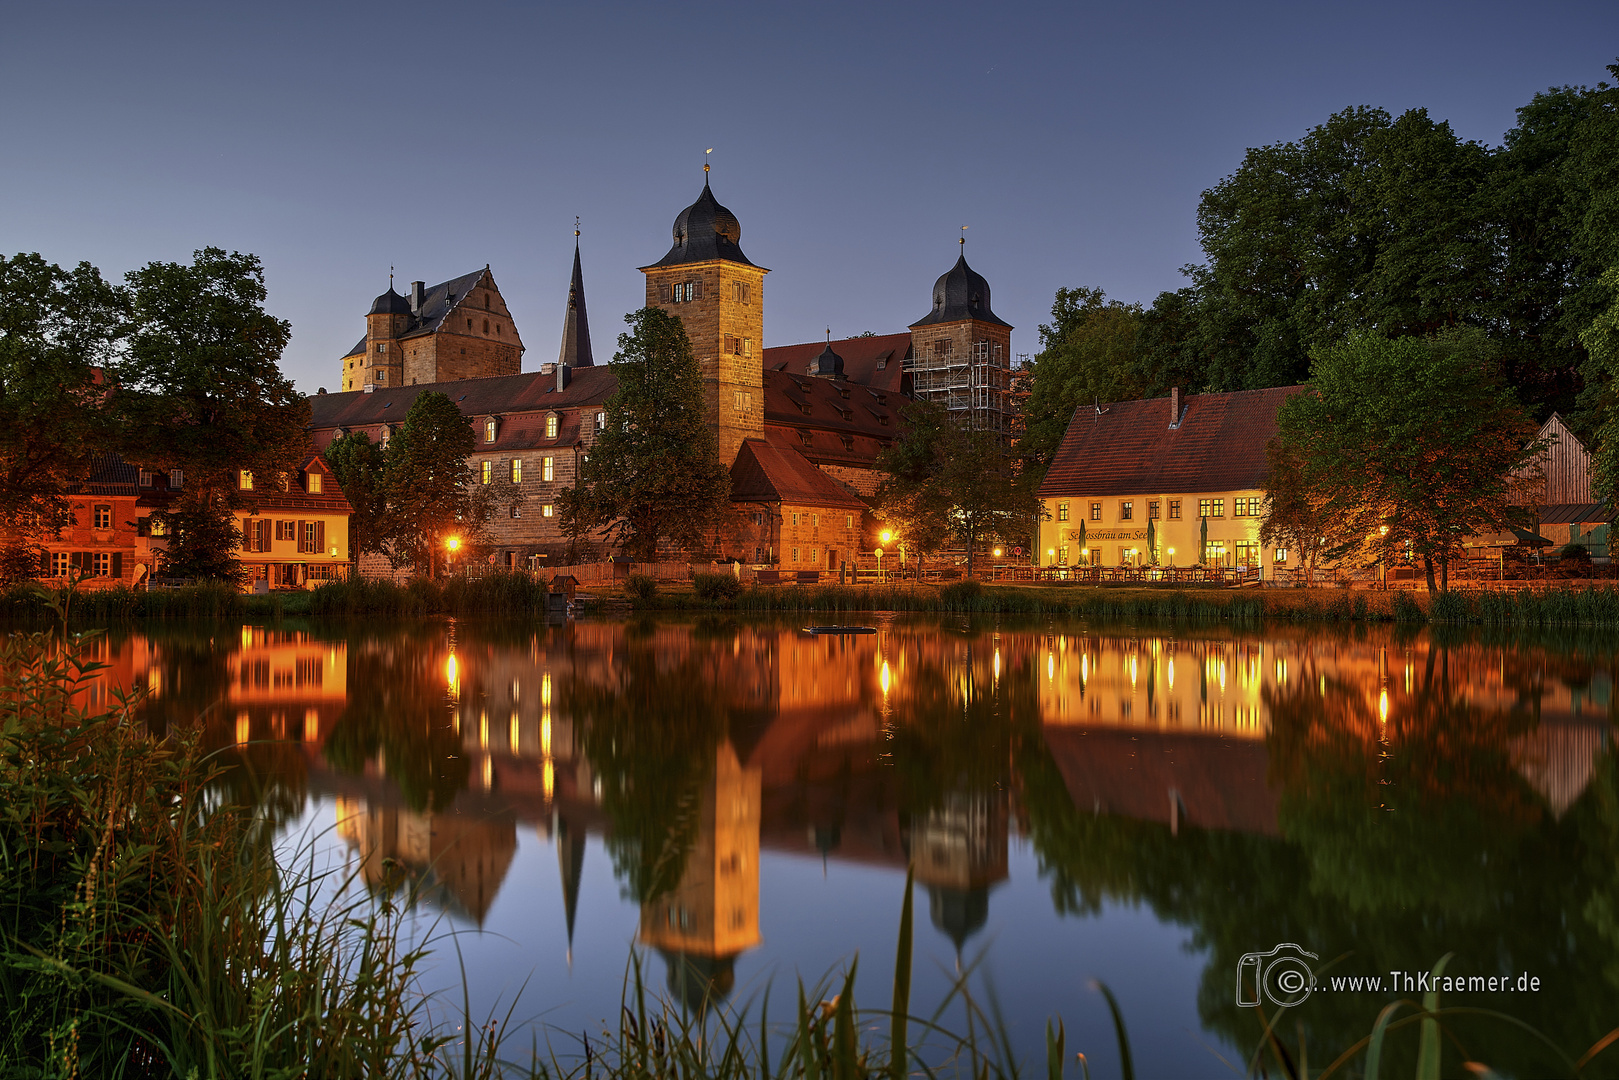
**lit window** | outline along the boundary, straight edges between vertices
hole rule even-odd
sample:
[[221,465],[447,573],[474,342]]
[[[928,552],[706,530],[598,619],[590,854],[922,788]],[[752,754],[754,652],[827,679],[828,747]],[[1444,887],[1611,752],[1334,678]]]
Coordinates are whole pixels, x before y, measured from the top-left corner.
[[1120,506],[1120,520],[1125,521],[1133,520],[1133,501],[1121,501]]
[[1062,522],[1066,522],[1070,520],[1070,504],[1066,502],[1060,502],[1057,506],[1057,521]]
[[486,460],[481,463],[481,480],[484,485],[488,485],[492,482],[493,470],[493,461]]
[[1199,501],[1199,518],[1219,518],[1224,516],[1224,499],[1204,499]]
[[1181,518],[1181,500],[1169,500],[1168,507],[1168,518],[1177,520]]
[[595,429],[599,431],[605,428],[605,412],[600,412],[600,411],[595,414]]
[[315,472],[311,472],[307,474],[307,492],[313,494],[318,494],[322,493],[322,474]]
[[510,479],[513,484],[522,483],[522,468],[523,464],[522,459],[515,458],[510,461]]
[[521,518],[521,510],[520,506],[515,504],[510,507],[510,518],[517,519]]
[[1156,520],[1160,518],[1160,507],[1161,505],[1159,501],[1148,501],[1148,516],[1149,520]]
[[555,457],[547,456],[542,459],[542,480],[546,482],[552,482],[555,478]]
[[485,441],[491,443],[495,441],[497,429],[497,423],[495,419],[491,418],[486,420],[485,425]]
[[1102,521],[1102,502],[1090,502],[1089,515],[1091,521]]
[[113,527],[112,518],[112,507],[108,505],[95,505],[93,512],[93,527],[98,530],[109,530]]
[[851,514],[846,515],[846,529],[852,529],[854,525],[853,519],[853,515]]
[[745,337],[743,340],[743,357],[751,357],[751,349],[752,343],[750,338]]
[[1058,548],[1058,565],[1067,565],[1069,560],[1069,549],[1068,545],[1060,545]]
[[554,439],[558,436],[559,423],[559,419],[557,415],[553,413],[548,415],[546,419],[545,436],[548,439]]
[[542,506],[542,516],[547,518],[554,517],[554,504],[547,503]]
[[242,490],[252,490],[254,486],[253,472],[246,470],[239,471],[239,488]]
[[1274,552],[1273,563],[1282,564],[1288,562],[1288,552],[1286,548],[1276,548]]

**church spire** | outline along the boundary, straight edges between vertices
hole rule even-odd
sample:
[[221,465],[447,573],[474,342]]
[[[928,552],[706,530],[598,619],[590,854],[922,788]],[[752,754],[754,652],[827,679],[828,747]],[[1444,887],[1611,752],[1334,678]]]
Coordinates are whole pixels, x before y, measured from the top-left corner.
[[593,362],[583,282],[579,243],[580,231],[576,217],[576,245],[560,352],[558,363],[565,367],[591,367]]

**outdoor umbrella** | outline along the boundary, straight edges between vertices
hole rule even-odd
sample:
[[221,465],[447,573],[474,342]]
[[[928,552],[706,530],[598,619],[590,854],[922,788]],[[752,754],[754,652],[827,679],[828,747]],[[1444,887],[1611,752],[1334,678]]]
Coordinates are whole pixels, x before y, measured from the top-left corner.
[[1086,555],[1087,545],[1087,527],[1085,521],[1082,519],[1077,538],[1080,551],[1080,557],[1083,561]]
[[1207,517],[1201,518],[1200,533],[1200,544],[1198,562],[1201,564],[1206,554],[1208,546],[1208,536]]
[[1149,518],[1147,533],[1147,544],[1149,548],[1150,559],[1152,565],[1157,565],[1158,561],[1156,535],[1155,521]]

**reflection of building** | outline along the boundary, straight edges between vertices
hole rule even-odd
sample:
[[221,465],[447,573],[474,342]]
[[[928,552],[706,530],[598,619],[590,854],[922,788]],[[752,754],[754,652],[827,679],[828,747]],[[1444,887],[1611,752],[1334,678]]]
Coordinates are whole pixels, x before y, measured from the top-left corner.
[[672,891],[642,904],[640,941],[658,949],[668,961],[671,989],[694,1006],[710,995],[723,996],[733,984],[732,965],[739,954],[759,943],[759,863],[761,774],[758,767],[743,765],[729,739],[717,749],[713,777],[702,799],[697,834],[678,883]]
[[362,878],[372,889],[391,890],[403,886],[407,874],[418,888],[444,908],[482,924],[511,864],[516,848],[515,820],[504,816],[478,817],[455,813],[418,813],[395,806],[378,806],[359,799],[340,797],[336,801],[337,834],[358,853]]
[[931,919],[935,927],[950,937],[959,953],[966,940],[987,922],[989,890],[1008,876],[1008,819],[1005,791],[952,793],[943,804],[912,820],[909,836],[910,855],[916,881],[928,888]]

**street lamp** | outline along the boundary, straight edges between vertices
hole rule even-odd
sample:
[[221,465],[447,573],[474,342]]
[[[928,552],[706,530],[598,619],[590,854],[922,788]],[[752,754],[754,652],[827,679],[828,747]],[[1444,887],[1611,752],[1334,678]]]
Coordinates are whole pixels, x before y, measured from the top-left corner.
[[883,545],[887,545],[892,541],[893,533],[889,530],[883,530],[880,535],[880,540]]
[[[882,566],[882,560],[884,553],[883,547],[877,547],[874,552],[877,562],[879,581],[883,581]],[[890,535],[884,532],[884,536]]]

